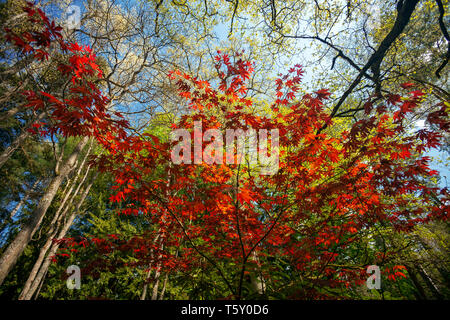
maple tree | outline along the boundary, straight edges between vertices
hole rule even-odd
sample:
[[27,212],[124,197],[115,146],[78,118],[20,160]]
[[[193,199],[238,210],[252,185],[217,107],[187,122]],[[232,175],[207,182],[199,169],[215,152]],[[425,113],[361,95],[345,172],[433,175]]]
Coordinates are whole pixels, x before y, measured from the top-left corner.
[[[114,180],[110,202],[117,205],[120,215],[143,216],[151,227],[141,234],[128,237],[113,233],[103,237],[54,239],[59,248],[52,261],[67,259],[88,247],[95,249],[82,274],[96,274],[98,270],[134,267],[169,274],[205,267],[221,281],[225,290],[214,298],[248,298],[256,295],[270,297],[285,284],[272,281],[272,274],[279,272],[300,274],[301,283],[289,293],[288,298],[333,298],[340,297],[332,289],[359,285],[367,279],[366,266],[372,264],[385,266],[384,271],[390,281],[406,277],[405,267],[395,260],[397,253],[387,248],[375,248],[373,256],[362,265],[355,266],[348,262],[348,252],[380,226],[391,227],[394,234],[409,234],[416,226],[435,221],[447,221],[449,208],[448,190],[425,184],[425,179],[438,173],[429,167],[429,158],[422,155],[425,151],[439,146],[442,135],[450,130],[446,104],[440,101],[426,118],[431,127],[412,132],[407,128],[408,116],[424,101],[424,93],[416,89],[414,83],[404,83],[399,90],[402,94],[387,94],[383,99],[376,95],[364,104],[365,117],[355,122],[348,128],[336,128],[333,116],[326,109],[331,93],[325,89],[303,94],[300,87],[303,71],[301,65],[296,65],[275,81],[275,95],[268,115],[263,115],[251,108],[257,101],[247,96],[248,83],[255,66],[240,53],[217,53],[215,60],[218,78],[216,85],[175,69],[168,75],[190,107],[189,112],[172,124],[172,128],[190,129],[191,141],[195,143],[194,121],[201,121],[204,129],[230,130],[279,130],[280,159],[278,171],[271,175],[261,175],[258,166],[246,161],[234,164],[225,163],[175,164],[171,162],[171,152],[177,142],[149,131],[140,134],[134,133],[119,112],[109,112],[107,99],[90,77],[102,75],[91,49],[63,40],[58,26],[49,20],[42,11],[29,4],[25,9],[31,22],[43,23],[43,30],[17,34],[9,29],[7,39],[24,53],[39,61],[47,59],[52,44],[68,56],[68,63],[61,63],[57,68],[61,75],[70,79],[68,97],[57,97],[45,91],[24,91],[28,103],[23,107],[47,114],[29,132],[45,136],[61,135],[94,139],[103,150],[89,162],[101,172],[111,174]],[[134,261],[110,260],[113,252],[122,252]],[[207,145],[202,145],[201,153],[205,156],[208,151]],[[256,289],[245,288],[249,281]],[[329,288],[332,293],[325,293],[322,288]],[[275,259],[284,263],[274,264]]]
[[[219,88],[214,90],[209,83],[178,71],[170,74],[193,111],[183,117],[172,127],[192,129],[194,120],[202,120],[205,129],[279,129],[281,150],[279,172],[270,176],[262,176],[250,165],[201,164],[173,165],[168,161],[174,142],[161,142],[159,138],[148,133],[141,138],[113,146],[111,154],[104,154],[99,162],[99,169],[113,173],[117,180],[110,201],[123,203],[122,214],[146,215],[157,229],[144,237],[132,239],[124,248],[133,245],[135,257],[142,262],[151,260],[154,268],[173,270],[191,267],[205,258],[228,288],[230,297],[242,298],[244,278],[262,272],[262,279],[270,279],[270,259],[279,255],[306,275],[311,284],[333,287],[359,284],[367,279],[364,266],[356,269],[343,263],[345,251],[378,224],[390,225],[398,232],[410,232],[415,225],[448,218],[448,190],[426,186],[420,178],[437,174],[428,165],[429,158],[421,156],[423,151],[438,145],[440,134],[423,128],[413,135],[405,130],[404,120],[420,103],[423,93],[417,90],[410,91],[413,84],[404,84],[405,96],[391,95],[383,102],[365,103],[367,118],[359,121],[336,137],[320,130],[326,125],[331,128],[333,120],[324,110],[330,92],[322,90],[296,98],[303,70],[298,65],[276,81],[277,92],[270,117],[263,117],[245,110],[253,101],[245,97],[245,83],[253,67],[238,54],[231,58],[226,54],[219,54],[216,59],[220,77]],[[445,106],[442,102],[440,110],[430,114],[427,119],[444,131],[449,130]],[[405,276],[402,265],[393,265],[385,269],[390,280]],[[379,249],[371,265],[389,259],[395,253]],[[308,293],[293,293],[293,297],[327,297],[312,288]],[[112,245],[107,239],[93,239],[101,250],[110,250]],[[236,265],[236,271],[226,274],[223,270],[227,264]],[[175,255],[170,248],[178,248]]]

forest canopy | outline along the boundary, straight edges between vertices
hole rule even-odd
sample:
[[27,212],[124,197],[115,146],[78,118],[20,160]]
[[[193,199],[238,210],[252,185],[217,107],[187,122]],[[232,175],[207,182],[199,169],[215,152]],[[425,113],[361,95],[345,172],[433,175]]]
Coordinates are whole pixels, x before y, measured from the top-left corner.
[[450,93],[448,87],[448,64],[450,57],[448,0],[304,0],[275,1],[209,0],[195,1],[135,0],[43,0],[37,1],[1,0],[0,9],[0,298],[6,300],[81,300],[90,299],[127,300],[213,300],[217,299],[310,300],[441,300],[450,298],[450,250],[448,170]]

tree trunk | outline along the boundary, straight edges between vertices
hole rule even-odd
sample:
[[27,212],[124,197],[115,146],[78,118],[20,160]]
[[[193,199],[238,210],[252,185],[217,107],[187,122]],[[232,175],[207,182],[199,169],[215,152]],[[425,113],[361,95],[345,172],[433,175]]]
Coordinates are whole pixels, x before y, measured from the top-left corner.
[[30,241],[34,233],[39,227],[60,186],[72,169],[78,157],[88,141],[89,137],[83,137],[65,162],[59,173],[53,178],[35,210],[29,222],[25,224],[15,238],[9,245],[3,254],[0,259],[0,286],[4,280],[15,264],[25,248]]
[[433,282],[433,280],[428,275],[421,265],[418,266],[418,271],[425,283],[432,293],[436,299],[443,300],[444,298],[440,292],[439,291],[439,290]]
[[158,268],[155,274],[155,283],[153,287],[151,300],[157,300],[158,298],[159,278],[160,280],[160,271]]
[[[20,296],[19,295],[19,300],[30,300],[38,289],[41,286],[50,265],[51,261],[50,257],[56,254],[57,249],[59,248],[59,244],[53,242],[50,237],[45,244],[45,253],[44,248],[41,250],[41,254],[38,259],[27,281],[28,286],[26,285],[23,290]],[[61,230],[56,238],[60,239],[65,237],[82,205],[92,186],[94,182],[97,175],[96,175],[89,184],[84,191],[81,197],[73,211]],[[62,218],[67,211],[65,210]],[[47,255],[46,254],[49,248],[50,249]],[[44,260],[46,256],[48,258]]]
[[31,134],[28,130],[35,121],[39,121],[43,119],[45,115],[45,111],[38,116],[38,117],[33,120],[23,128],[21,133],[16,138],[0,155],[0,168],[4,165],[18,147],[20,147],[27,137],[28,138]]
[[[51,263],[50,257],[56,254],[57,249],[59,248],[59,244],[51,242],[51,246],[49,252],[47,256],[48,258],[44,260],[31,286],[28,291],[19,297],[19,300],[31,300],[34,294],[44,280],[44,276],[45,276]],[[62,238],[67,232],[76,216],[76,212],[71,214],[71,215],[61,231],[58,236],[58,238]]]
[[[19,300],[22,300],[26,298],[31,287],[36,278],[36,276],[46,256],[48,251],[52,244],[52,240],[56,235],[59,229],[61,222],[72,204],[73,200],[76,196],[81,186],[84,182],[89,172],[89,167],[82,180],[78,185],[77,189],[67,205],[65,205],[69,196],[72,192],[73,188],[76,183],[80,170],[78,170],[77,175],[74,180],[69,191],[65,190],[63,193],[63,200],[60,205],[51,223],[50,230],[49,230],[47,239],[43,247],[41,248],[40,253],[31,271],[25,284],[19,297]],[[63,206],[66,208],[62,211]]]
[[31,195],[35,192],[37,187],[44,179],[38,179],[29,190],[27,190],[25,194],[15,207],[10,213],[10,214],[9,218],[5,219],[4,220],[0,225],[0,232],[3,232],[8,225],[10,223],[11,223],[13,218],[17,213],[24,205]]
[[[158,298],[158,293],[159,283],[161,272],[161,264],[159,261],[156,267],[155,276],[155,281],[156,281],[153,287],[152,295],[151,300],[157,300]],[[164,237],[162,234],[160,241],[161,243],[160,248],[161,252],[164,248],[164,245],[163,240],[164,242]],[[159,254],[158,259],[158,261],[162,258],[162,254]]]
[[419,282],[417,278],[417,276],[413,268],[409,266],[406,266],[407,270],[408,273],[414,285],[417,290],[415,293],[415,294],[419,301],[420,300],[426,300],[427,298],[425,292],[423,288]]
[[[148,286],[148,282],[150,278],[150,276],[152,272],[151,267],[152,263],[150,263],[149,266],[149,270],[146,277],[146,281],[141,295],[140,300],[145,300],[147,294]],[[157,269],[155,276],[156,282],[153,288],[152,296],[151,300],[156,300],[155,295],[155,286],[156,288],[156,296],[157,298],[157,293],[159,282],[159,266],[158,264]],[[169,163],[168,175],[166,184],[168,188],[170,186],[171,174],[171,168]],[[162,238],[163,236],[160,229],[158,232],[153,241],[153,245],[158,241],[160,237]],[[163,239],[160,240],[161,244],[160,248],[162,249],[163,247]],[[151,257],[153,260],[153,249],[151,252]],[[167,200],[169,195],[167,192],[166,195]],[[164,223],[164,219],[163,217],[163,221]]]
[[37,187],[42,180],[43,179],[38,179],[29,190],[27,190],[25,195],[24,196],[18,203],[15,208],[11,211],[10,215],[10,219],[12,219],[15,215],[30,197],[32,193],[34,193]]
[[[38,289],[37,290],[35,295],[34,296],[34,300],[38,300],[37,299],[42,288],[44,283],[44,281],[41,281],[41,284],[40,284]],[[48,270],[48,269],[47,270],[44,275],[43,278],[44,280],[47,274]]]
[[[2,98],[0,98],[0,104],[2,104],[7,101],[9,101],[11,96],[20,92],[25,88],[29,81],[28,79],[24,79],[26,80],[18,87],[4,94]],[[20,111],[22,107],[20,106],[16,106],[0,114],[0,122],[2,122],[12,117]]]
[[39,256],[32,269],[24,286],[20,295],[19,296],[18,300],[29,300],[28,297],[30,290],[31,287],[33,283],[36,279],[36,276],[45,258],[48,251],[52,244],[52,239],[53,238],[49,237],[43,247],[41,248]]
[[258,255],[256,251],[253,251],[252,255],[254,260],[258,266],[256,272],[256,274],[251,274],[251,282],[252,290],[259,295],[264,295],[265,291],[265,282],[259,264],[259,259]]
[[150,277],[152,272],[151,268],[151,264],[150,262],[148,273],[147,271],[146,280],[143,289],[142,294],[141,292],[140,300],[145,300],[146,298],[147,293],[148,289],[148,281]]
[[163,300],[165,292],[168,279],[168,274],[166,273],[164,281],[162,290],[159,297],[159,300]]
[[[151,261],[148,267],[149,269],[149,271],[147,273],[145,282],[142,293],[140,299],[141,300],[145,300],[147,294],[148,286],[148,282],[150,278],[152,271],[151,269],[152,263]],[[158,233],[153,241],[153,245],[157,242],[160,236],[159,230]],[[150,254],[151,258],[152,260],[153,258],[153,251],[152,249]]]

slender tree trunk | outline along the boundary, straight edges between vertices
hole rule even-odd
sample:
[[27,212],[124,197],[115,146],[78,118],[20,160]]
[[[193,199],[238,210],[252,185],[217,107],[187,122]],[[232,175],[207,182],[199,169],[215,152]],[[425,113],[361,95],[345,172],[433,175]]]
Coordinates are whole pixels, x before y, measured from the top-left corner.
[[162,290],[159,297],[159,300],[163,300],[165,293],[168,280],[168,274],[166,273],[164,281]]
[[424,290],[422,286],[418,281],[416,273],[412,267],[408,266],[406,266],[408,273],[414,285],[417,290],[415,294],[418,299],[421,300],[426,300],[427,298]]
[[36,278],[36,276],[45,258],[48,251],[52,244],[52,240],[50,236],[49,238],[41,249],[39,256],[33,267],[24,286],[20,295],[19,296],[18,300],[26,300],[29,294],[30,290],[31,287]]
[[[145,282],[142,293],[141,294],[140,300],[145,300],[146,298],[147,293],[148,289],[148,284],[152,271],[151,266],[152,268],[152,262],[150,262],[148,267],[149,269],[146,276]],[[153,241],[153,246],[158,240],[160,236],[160,232],[158,230],[158,233]],[[151,251],[151,259],[153,259],[153,248]]]
[[35,191],[37,187],[42,180],[43,179],[38,179],[32,186],[29,190],[27,190],[24,196],[18,203],[15,208],[11,211],[10,215],[10,219],[12,219],[15,215],[26,202]]
[[147,293],[148,289],[148,281],[150,278],[152,272],[151,267],[151,263],[150,263],[148,272],[147,273],[145,282],[140,298],[140,300],[145,300],[146,298]]
[[17,148],[21,146],[25,139],[29,137],[31,134],[28,130],[35,121],[39,121],[43,119],[45,115],[45,111],[38,116],[38,117],[31,121],[30,122],[27,126],[23,128],[21,133],[16,138],[0,155],[0,168],[5,164],[12,155]]
[[[16,94],[21,91],[25,88],[29,81],[28,79],[24,79],[26,80],[18,87],[4,94],[2,98],[0,98],[0,103],[3,103],[10,100],[10,97],[14,94]],[[3,121],[12,117],[16,114],[21,110],[21,106],[16,106],[0,114],[0,122],[4,122]]]
[[[161,272],[161,264],[159,260],[162,258],[162,254],[159,254],[158,259],[158,263],[156,267],[155,276],[155,283],[153,287],[151,300],[156,300],[158,299],[158,295],[159,283]],[[162,235],[160,239],[161,244],[160,245],[160,250],[162,251],[164,248],[164,235]]]
[[14,16],[13,16],[6,21],[3,26],[7,26],[16,25],[14,24],[13,24],[15,20],[17,20],[21,18],[26,17],[26,13],[21,13],[19,14],[18,14]]
[[252,255],[254,260],[257,264],[258,266],[256,274],[252,274],[251,277],[251,282],[252,288],[256,293],[260,295],[264,295],[265,291],[265,282],[262,274],[261,269],[259,266],[259,259],[258,255],[256,251],[253,251]]
[[[44,280],[44,278],[51,263],[50,257],[56,254],[57,249],[59,248],[59,244],[55,243],[51,243],[51,246],[47,258],[43,262],[30,288],[27,293],[20,297],[19,296],[19,300],[31,300],[34,294]],[[76,213],[74,211],[71,215],[61,231],[58,236],[58,238],[62,238],[67,232],[76,217]]]
[[[69,191],[67,193],[67,187],[63,195],[63,200],[60,205],[51,223],[50,229],[48,233],[47,239],[44,245],[41,249],[38,258],[33,267],[19,297],[19,300],[22,300],[26,298],[39,270],[47,254],[47,253],[53,242],[52,240],[56,235],[59,229],[61,222],[64,218],[69,209],[70,209],[74,199],[78,193],[81,186],[84,182],[89,172],[89,168],[88,168],[82,180],[78,185],[78,187],[67,205],[65,205],[69,196],[72,192],[73,188],[77,181],[78,176],[80,173],[79,169],[75,178]],[[61,209],[66,208],[63,210]]]
[[[73,178],[73,182],[69,178],[67,184],[62,193],[63,199],[50,225],[50,233],[58,231],[61,216],[64,216],[71,206],[80,189],[84,183],[88,175],[90,170],[90,166],[88,166],[86,171],[81,181],[77,184],[78,179],[80,177],[82,169],[83,169],[87,159],[89,157],[92,146],[93,141],[91,138],[91,143],[87,152],[82,162]],[[72,194],[73,188],[78,185],[74,193]],[[68,202],[69,196],[70,198],[70,202],[66,205],[67,200]],[[70,197],[71,193],[73,197]]]
[[27,190],[25,194],[10,213],[10,215],[8,219],[4,219],[4,220],[0,225],[0,232],[2,232],[6,227],[9,223],[11,223],[13,218],[17,213],[24,205],[26,202],[30,197],[36,191],[37,187],[44,179],[38,179],[33,185],[30,189]]
[[428,275],[421,265],[418,266],[418,271],[425,283],[432,293],[436,299],[443,300],[444,298],[437,287],[436,286],[433,281]]
[[[35,295],[34,296],[34,300],[38,300],[37,299],[43,286],[44,282],[45,281],[41,281],[41,282],[38,289],[37,290]],[[47,269],[43,277],[44,280],[48,272],[48,269]]]
[[[31,284],[24,288],[18,300],[30,300],[38,289],[42,284],[48,271],[51,261],[50,257],[56,254],[57,249],[59,248],[59,244],[53,243],[52,238],[48,239],[46,244],[47,248],[43,254],[42,257],[40,256],[33,269],[32,273],[27,281],[30,280]],[[71,226],[79,211],[95,180],[97,176],[96,174],[88,186],[87,186],[73,211],[61,230],[56,238],[64,238]],[[47,255],[44,254],[48,251],[48,247],[50,249]],[[64,211],[65,214],[68,211]],[[40,271],[36,272],[36,269]],[[41,254],[43,251],[41,249]],[[64,217],[64,214],[61,216]]]
[[[155,275],[156,283],[155,283],[153,288],[151,300],[157,300],[157,294],[159,284],[160,268],[160,264],[158,264],[157,267]],[[149,268],[143,290],[141,296],[140,300],[145,300],[147,294],[148,286],[148,282],[150,278],[151,272],[151,267],[152,263],[150,263]],[[161,237],[160,243],[161,243],[160,247],[161,251],[163,247],[164,235],[163,231],[160,229],[157,234],[154,240],[153,241],[153,246]],[[171,167],[169,163],[167,180],[166,185],[168,191],[171,181]],[[167,200],[168,198],[169,194],[167,190],[166,195]],[[153,260],[153,249],[151,252],[151,257]],[[164,224],[164,216],[162,220]],[[155,287],[156,289],[156,294],[155,291]]]
[[158,292],[160,276],[160,272],[159,268],[158,268],[155,274],[155,283],[153,287],[151,300],[158,300]]
[[59,188],[64,180],[73,168],[74,165],[78,157],[88,141],[89,137],[83,137],[65,162],[60,171],[51,181],[46,191],[42,197],[32,216],[30,221],[24,225],[13,241],[9,245],[3,254],[0,258],[0,286],[4,280],[15,264],[25,248],[30,241],[34,233],[40,225]]

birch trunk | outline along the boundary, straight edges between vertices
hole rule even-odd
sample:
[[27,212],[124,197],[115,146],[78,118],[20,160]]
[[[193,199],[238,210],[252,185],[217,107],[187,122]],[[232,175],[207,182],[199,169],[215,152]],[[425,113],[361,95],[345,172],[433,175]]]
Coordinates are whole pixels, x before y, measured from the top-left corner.
[[[51,247],[47,256],[48,258],[44,260],[30,288],[27,293],[20,297],[19,296],[19,300],[31,300],[31,299],[43,280],[51,263],[50,257],[56,254],[57,249],[59,248],[59,244],[55,243],[51,243]],[[71,215],[61,231],[58,236],[58,238],[62,238],[67,232],[76,216],[75,212],[71,214]]]
[[[56,254],[57,249],[59,248],[59,244],[51,242],[52,239],[48,239],[46,244],[47,246],[47,251],[49,247],[50,249],[47,255],[44,253],[42,258],[39,264],[38,264],[39,260],[35,265],[39,265],[36,269],[40,270],[34,275],[30,274],[29,280],[31,277],[33,280],[31,284],[27,290],[24,289],[19,298],[19,300],[30,300],[42,284],[42,283],[50,265],[51,261],[50,257]],[[57,236],[59,239],[65,237],[82,205],[92,186],[94,182],[97,175],[96,175],[89,184],[84,191],[76,206],[72,212],[70,216]],[[45,260],[45,255],[47,258]]]
[[[82,180],[78,185],[77,189],[73,195],[70,201],[66,206],[65,205],[68,197],[71,194],[73,187],[76,184],[77,178],[76,176],[73,182],[70,191],[66,193],[60,206],[57,211],[53,220],[51,224],[51,228],[48,234],[47,240],[42,248],[41,247],[40,253],[31,271],[25,284],[19,297],[19,300],[27,299],[25,298],[28,297],[29,291],[44,260],[47,255],[47,253],[53,243],[52,239],[55,238],[62,220],[65,216],[68,210],[70,209],[74,199],[78,193],[81,186],[84,182],[89,172],[89,168],[88,168]],[[61,214],[61,211],[64,206],[66,207]],[[77,174],[78,176],[80,173],[80,169]],[[84,198],[81,199],[84,201]],[[89,191],[87,188],[87,192]]]
[[159,280],[160,276],[160,272],[159,268],[158,268],[155,274],[155,279],[156,281],[153,287],[152,295],[151,300],[157,300],[158,296]]
[[163,300],[167,284],[168,278],[168,274],[166,274],[165,277],[162,290],[159,297],[159,300]]
[[60,186],[73,168],[74,165],[81,152],[87,143],[89,138],[87,137],[83,137],[66,161],[57,175],[53,178],[34,211],[30,221],[24,225],[13,241],[9,245],[0,258],[0,286],[4,280],[15,264],[36,231],[39,227]]

